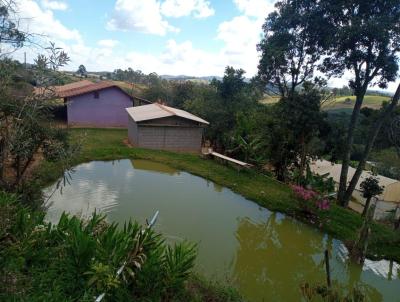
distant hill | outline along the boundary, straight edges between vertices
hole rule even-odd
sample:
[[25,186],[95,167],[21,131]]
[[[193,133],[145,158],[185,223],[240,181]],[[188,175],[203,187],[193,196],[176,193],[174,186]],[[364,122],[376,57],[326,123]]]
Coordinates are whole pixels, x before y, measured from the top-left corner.
[[205,76],[199,77],[183,75],[160,75],[160,77],[167,80],[186,81],[207,82],[205,83],[207,83],[211,82],[213,78],[216,78],[218,80],[222,80],[222,77],[216,76]]

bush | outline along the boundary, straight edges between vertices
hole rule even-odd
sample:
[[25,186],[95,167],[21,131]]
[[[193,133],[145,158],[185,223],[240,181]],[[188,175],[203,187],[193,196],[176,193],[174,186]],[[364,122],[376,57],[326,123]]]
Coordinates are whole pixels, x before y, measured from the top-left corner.
[[[44,212],[35,212],[21,205],[14,196],[0,192],[0,212],[1,218],[0,247],[0,300],[83,301],[93,301],[93,297],[105,292],[107,297],[112,297],[112,301],[123,301],[135,299],[135,301],[155,301],[174,300],[179,301],[181,297],[187,297],[187,282],[191,278],[196,256],[196,245],[185,242],[169,246],[160,235],[134,222],[129,222],[122,226],[106,223],[104,216],[94,213],[92,217],[86,221],[63,214],[57,226],[44,221]],[[125,262],[125,267],[120,276],[116,277],[116,272]]]

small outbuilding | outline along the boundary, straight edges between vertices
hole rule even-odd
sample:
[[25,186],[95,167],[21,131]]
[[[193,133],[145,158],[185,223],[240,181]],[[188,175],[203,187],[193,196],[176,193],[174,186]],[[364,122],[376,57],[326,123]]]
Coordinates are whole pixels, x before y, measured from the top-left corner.
[[101,81],[96,83],[86,80],[81,81],[61,86],[53,87],[54,94],[58,97],[64,99],[64,104],[66,105],[65,116],[68,126],[85,127],[114,127],[127,128],[128,124],[128,118],[125,109],[129,107],[151,103],[149,101],[132,96],[111,81]]
[[202,139],[204,127],[209,124],[207,121],[188,112],[157,103],[135,107],[127,108],[129,118],[128,125],[128,138],[130,143],[134,146],[153,149],[158,149],[176,151],[197,152],[201,152]]
[[[378,180],[380,185],[384,187],[383,193],[376,198],[377,204],[375,215],[377,219],[383,218],[388,215],[389,211],[397,209],[400,205],[400,180],[393,179],[380,175],[374,175]],[[327,175],[333,179],[337,187],[339,183],[342,165],[340,164],[336,164],[326,160],[318,160],[311,163],[310,166],[311,171],[319,175]],[[352,195],[355,200],[362,205],[366,203],[360,185],[365,179],[372,176],[371,171],[363,171]],[[348,183],[355,173],[356,169],[349,166],[348,175]]]

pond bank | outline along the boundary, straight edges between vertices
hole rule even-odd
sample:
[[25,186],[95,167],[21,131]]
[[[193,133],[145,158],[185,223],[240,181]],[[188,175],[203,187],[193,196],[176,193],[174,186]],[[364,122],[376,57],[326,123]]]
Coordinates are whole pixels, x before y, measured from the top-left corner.
[[[339,286],[346,287],[356,283],[365,288],[371,301],[391,301],[391,297],[396,296],[400,287],[400,265],[394,262],[392,266],[388,260],[376,261],[368,260],[362,267],[349,262],[347,250],[342,242],[282,213],[270,211],[249,200],[227,188],[198,176],[171,167],[165,164],[141,159],[123,159],[110,161],[92,161],[75,166],[73,175],[69,184],[60,192],[54,183],[44,190],[46,196],[51,195],[48,204],[46,219],[56,223],[64,211],[84,217],[90,217],[94,211],[105,214],[107,222],[122,224],[131,219],[142,224],[158,210],[159,217],[154,227],[155,231],[165,237],[168,243],[173,244],[187,240],[197,244],[198,254],[196,260],[195,271],[207,278],[221,282],[228,280],[235,286],[246,301],[298,301],[299,287],[306,282],[317,282],[326,278],[324,267],[324,250],[328,250],[331,256],[330,266],[332,279]],[[393,280],[389,280],[389,276],[393,276]]]
[[[95,160],[110,160],[130,158],[135,159],[146,159],[167,164],[173,167],[210,180],[218,184],[229,188],[247,198],[273,211],[277,211],[287,214],[307,223],[303,218],[296,202],[293,198],[289,187],[270,178],[252,171],[243,171],[239,172],[229,167],[221,165],[213,161],[203,159],[198,155],[131,148],[123,143],[128,131],[117,129],[71,129],[72,140],[77,142],[82,136],[84,140],[80,156],[74,160],[74,164]],[[343,241],[348,243],[354,240],[361,225],[361,216],[351,211],[334,205],[324,214],[326,223],[321,226],[321,230]],[[372,233],[368,253],[368,257],[372,259],[384,259],[400,261],[400,232],[395,232],[387,227],[379,224],[373,224]],[[43,186],[58,179],[63,171],[60,171],[56,164],[44,163],[37,175],[39,185]]]

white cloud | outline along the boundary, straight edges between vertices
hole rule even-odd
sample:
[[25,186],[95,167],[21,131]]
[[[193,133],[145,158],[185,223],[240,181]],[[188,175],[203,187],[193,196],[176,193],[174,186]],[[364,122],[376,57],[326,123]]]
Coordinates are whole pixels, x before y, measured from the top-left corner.
[[217,39],[224,41],[224,46],[222,49],[223,56],[226,62],[236,68],[242,68],[250,75],[254,75],[257,71],[257,67],[259,59],[259,55],[256,49],[256,45],[260,40],[262,21],[261,19],[256,19],[254,20],[246,16],[238,16],[229,21],[224,22],[219,25],[217,32]]
[[161,13],[168,17],[175,17],[175,18],[192,15],[196,18],[205,18],[214,15],[215,11],[211,6],[210,2],[205,0],[165,0],[161,6]]
[[[218,29],[217,38],[226,44],[221,50],[207,51],[194,47],[191,41],[187,40],[181,43],[171,40],[166,41],[165,46],[160,55],[151,55],[146,53],[134,51],[122,53],[120,48],[115,48],[117,41],[109,39],[97,41],[97,46],[92,47],[85,44],[78,31],[65,26],[55,18],[51,10],[42,9],[33,0],[20,0],[23,16],[27,18],[26,24],[30,26],[31,31],[46,34],[49,40],[55,41],[57,46],[63,48],[71,58],[71,63],[64,69],[74,70],[82,63],[91,71],[108,70],[131,67],[147,73],[155,71],[160,74],[185,74],[198,76],[207,75],[221,75],[226,65],[231,65],[237,68],[244,68],[250,76],[255,72],[257,64],[257,54],[255,50],[255,45],[258,41],[258,22],[246,16],[237,17],[220,25]],[[123,11],[126,15],[131,10],[135,10],[136,5],[141,6],[141,4],[123,3],[119,1],[118,11]],[[161,34],[167,28],[145,28],[152,25],[147,19],[141,28],[151,32]],[[24,51],[28,51],[28,62],[35,56],[35,50],[20,50],[19,58]],[[133,21],[138,16],[130,16],[131,20],[127,24],[133,25]],[[153,0],[153,5],[160,8],[159,4]],[[152,17],[160,21],[160,17]],[[146,12],[147,7],[141,11]]]
[[104,40],[100,40],[96,43],[101,47],[112,48],[116,46],[119,42],[120,41],[109,39],[102,39]]
[[155,0],[117,0],[112,17],[108,22],[106,27],[110,30],[121,30],[126,31],[130,30],[159,35],[163,36],[168,32],[177,32],[179,30],[168,23],[161,14],[161,10],[160,3]]
[[49,9],[41,9],[37,2],[30,0],[17,0],[18,12],[20,16],[20,21],[19,25],[21,29],[30,33],[44,36],[44,38],[62,40],[70,40],[81,41],[81,37],[79,32],[75,29],[70,29],[64,26],[59,20],[55,19],[53,12]]
[[275,0],[234,0],[234,3],[241,14],[228,21],[224,21],[218,26],[216,38],[224,42],[224,47],[221,49],[223,61],[236,68],[241,68],[245,70],[248,76],[256,75],[259,58],[259,54],[256,49],[256,45],[261,41],[262,25],[265,19],[274,9]]
[[43,7],[43,8],[53,10],[67,10],[68,8],[68,6],[66,2],[62,1],[58,1],[42,0],[41,3]]
[[251,17],[253,17],[265,19],[269,13],[271,13],[274,9],[275,0],[234,0],[234,2],[239,11],[245,15]]
[[[47,35],[44,40],[56,41],[56,46],[64,49],[71,58],[70,64],[64,68],[68,70],[76,70],[80,64],[84,64],[89,71],[111,71],[118,68],[125,69],[129,67],[141,70],[146,73],[153,72],[160,74],[170,74],[174,75],[183,74],[196,76],[215,75],[223,75],[225,66],[230,65],[236,68],[242,68],[247,72],[247,76],[252,76],[257,72],[258,56],[256,45],[260,40],[261,26],[268,12],[262,13],[257,16],[248,0],[234,0],[242,14],[220,24],[217,29],[216,38],[223,42],[224,46],[219,50],[207,51],[194,47],[190,40],[179,43],[172,39],[167,41],[160,54],[149,54],[145,52],[131,51],[122,52],[123,46],[116,48],[118,40],[106,39],[97,41],[97,46],[92,47],[85,44],[79,32],[75,29],[68,28],[55,18],[51,9],[45,9],[32,0],[18,0],[22,29],[28,29],[29,32]],[[25,50],[27,53],[29,63],[39,53],[43,53],[43,49],[24,48],[12,55],[21,61]],[[341,79],[331,79],[329,84],[336,86],[347,85],[351,74],[346,73]],[[394,91],[398,82],[389,84],[389,91]],[[160,15],[160,3],[152,1],[157,7]],[[155,17],[159,21],[163,22],[162,17]],[[144,26],[151,26],[146,21]],[[158,35],[161,31],[158,26]]]
[[[337,78],[333,77],[328,80],[328,86],[331,87],[338,87],[340,88],[344,86],[348,86],[350,80],[354,79],[354,72],[347,70],[346,70],[343,75],[339,78]],[[382,91],[393,93],[396,91],[397,87],[400,83],[400,79],[395,80],[397,81],[391,82],[389,83],[387,89],[382,89],[384,90]],[[379,86],[369,86],[368,90],[369,89],[376,90],[382,90]],[[316,75],[323,76],[320,72],[316,72]]]
[[161,54],[155,55],[144,52],[133,51],[124,53],[118,53],[119,50],[105,47],[89,47],[83,44],[65,45],[61,45],[66,51],[71,59],[71,63],[64,69],[69,70],[76,70],[80,64],[84,64],[88,71],[102,71],[106,70],[111,71],[118,68],[125,69],[129,67],[135,69],[139,69],[146,73],[155,72],[159,74],[172,74],[174,75],[183,74],[199,76],[212,75],[222,75],[227,62],[221,52],[208,52],[193,47],[191,41],[186,41],[179,43],[171,39],[166,42]]

